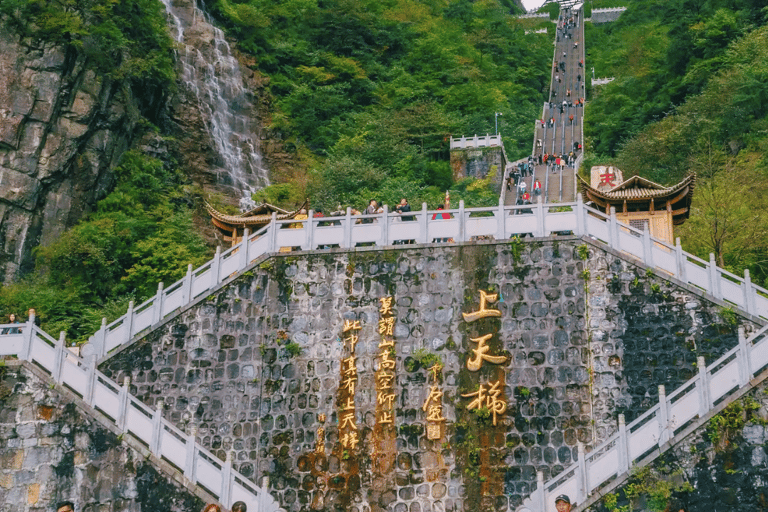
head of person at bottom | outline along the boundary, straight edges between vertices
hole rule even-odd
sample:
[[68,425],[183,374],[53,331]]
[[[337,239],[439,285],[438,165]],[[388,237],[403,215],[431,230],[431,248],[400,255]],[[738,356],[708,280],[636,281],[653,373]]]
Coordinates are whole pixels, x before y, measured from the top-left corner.
[[245,503],[241,501],[238,501],[233,504],[232,508],[232,512],[247,512],[247,507]]
[[62,501],[57,504],[55,508],[56,512],[74,512],[74,506],[73,502],[69,501]]
[[557,512],[570,512],[571,507],[571,503],[570,498],[566,495],[562,494],[557,497],[555,501]]

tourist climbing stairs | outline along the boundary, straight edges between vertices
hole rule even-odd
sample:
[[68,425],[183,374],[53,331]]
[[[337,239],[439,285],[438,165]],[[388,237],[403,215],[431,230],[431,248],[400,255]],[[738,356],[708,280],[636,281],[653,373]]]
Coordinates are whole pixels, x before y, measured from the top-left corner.
[[[576,193],[575,166],[563,164],[557,167],[555,158],[573,153],[575,158],[581,154],[577,146],[583,142],[583,122],[585,91],[584,54],[584,32],[581,10],[573,11],[563,9],[557,22],[555,47],[552,64],[549,97],[543,107],[541,119],[535,121],[534,139],[531,153],[534,157],[533,174],[521,178],[533,201],[537,200],[533,187],[535,180],[539,180],[542,190],[542,200],[546,203],[556,203],[574,201]],[[510,205],[515,204],[521,193],[520,187],[505,194],[505,204]],[[549,155],[546,163],[538,164],[538,156]]]

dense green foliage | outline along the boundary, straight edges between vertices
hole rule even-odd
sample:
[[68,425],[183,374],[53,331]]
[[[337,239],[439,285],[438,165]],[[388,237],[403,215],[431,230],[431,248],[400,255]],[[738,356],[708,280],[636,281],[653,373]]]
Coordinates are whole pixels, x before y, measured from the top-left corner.
[[[390,204],[406,194],[414,205],[426,200],[435,208],[447,188],[455,199],[496,203],[495,194],[463,195],[468,184],[453,186],[449,164],[448,137],[494,133],[494,112],[502,113],[497,119],[509,154],[513,159],[529,152],[533,120],[538,117],[547,90],[552,38],[544,34],[524,34],[527,26],[510,15],[518,11],[510,0],[452,1],[416,0],[247,0],[215,0],[208,5],[237,40],[240,49],[254,54],[259,71],[270,76],[270,90],[277,106],[270,128],[298,148],[305,148],[318,158],[312,170],[292,197],[309,196],[314,206],[333,209],[340,203],[362,209],[372,196]],[[261,197],[275,197],[281,194],[267,190]]]
[[690,219],[678,231],[685,248],[705,259],[713,252],[720,265],[737,273],[749,268],[755,282],[768,285],[768,199],[764,193],[768,179],[768,130],[765,105],[768,101],[768,8],[759,0],[646,0],[628,2],[629,8],[616,23],[587,27],[588,65],[595,67],[597,76],[616,76],[615,82],[593,89],[586,113],[585,137],[592,154],[590,162],[615,163],[627,174],[639,174],[664,184],[673,184],[692,171],[699,176]]
[[20,283],[0,289],[0,310],[22,312],[34,307],[48,332],[67,331],[70,338],[78,339],[98,330],[102,316],[113,318],[125,312],[129,300],[142,301],[154,293],[159,282],[170,284],[182,277],[189,262],[198,265],[207,259],[207,250],[192,224],[192,207],[185,197],[182,176],[159,161],[130,150],[115,170],[118,181],[114,191],[98,203],[96,211],[62,236],[56,243],[38,250],[37,272]]

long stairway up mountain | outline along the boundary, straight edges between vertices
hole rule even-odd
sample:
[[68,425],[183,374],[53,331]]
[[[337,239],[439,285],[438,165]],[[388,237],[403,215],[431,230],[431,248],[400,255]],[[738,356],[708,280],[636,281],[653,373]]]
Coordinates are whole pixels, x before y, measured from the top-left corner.
[[[533,196],[533,183],[538,179],[542,188],[543,201],[547,203],[570,202],[575,200],[576,192],[574,163],[580,154],[578,146],[582,141],[585,88],[584,81],[584,47],[583,10],[563,8],[557,21],[556,39],[553,57],[549,97],[542,110],[542,118],[535,121],[534,141],[532,147],[533,171],[519,180],[526,184],[526,188]],[[505,194],[505,205],[515,204],[521,195],[520,187]],[[564,163],[556,166],[556,158],[567,157],[572,154],[571,165]]]

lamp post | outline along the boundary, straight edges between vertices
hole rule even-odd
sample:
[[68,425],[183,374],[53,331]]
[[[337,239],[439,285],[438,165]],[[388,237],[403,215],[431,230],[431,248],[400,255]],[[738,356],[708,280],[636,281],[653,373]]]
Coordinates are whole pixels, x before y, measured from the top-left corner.
[[495,134],[498,135],[498,116],[503,115],[502,113],[496,112],[495,115]]

